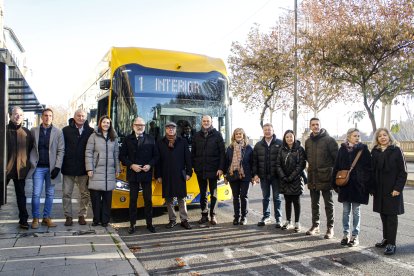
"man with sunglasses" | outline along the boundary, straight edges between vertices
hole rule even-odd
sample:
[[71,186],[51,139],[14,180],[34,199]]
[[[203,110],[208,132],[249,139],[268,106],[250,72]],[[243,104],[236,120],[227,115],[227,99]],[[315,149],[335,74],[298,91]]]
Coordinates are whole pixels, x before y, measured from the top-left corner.
[[153,168],[159,160],[159,154],[153,137],[145,133],[145,119],[138,117],[134,121],[132,126],[133,132],[124,139],[121,147],[119,159],[127,169],[127,178],[129,183],[130,193],[130,202],[129,206],[130,226],[127,233],[134,234],[137,215],[137,201],[139,189],[141,185],[144,199],[144,210],[147,228],[150,232],[155,233],[156,231],[152,223],[152,174]]

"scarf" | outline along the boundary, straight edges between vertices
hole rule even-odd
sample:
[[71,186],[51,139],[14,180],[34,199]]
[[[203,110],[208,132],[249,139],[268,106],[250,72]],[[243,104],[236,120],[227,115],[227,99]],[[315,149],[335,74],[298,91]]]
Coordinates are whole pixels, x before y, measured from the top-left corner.
[[178,136],[174,135],[170,135],[166,134],[166,139],[167,139],[169,143],[168,142],[168,147],[172,149],[173,147],[174,149],[174,144],[176,140],[176,137]]
[[202,131],[204,135],[204,139],[205,138],[207,137],[209,132],[213,129],[213,126],[210,126],[210,127],[206,129],[202,127]]
[[245,142],[243,141],[239,142],[241,143],[235,142],[232,143],[233,149],[233,155],[231,164],[229,172],[231,176],[232,174],[233,176],[234,171],[238,171],[240,179],[244,178],[245,174],[244,175],[244,170],[242,165],[242,161],[243,157],[242,154],[242,150],[245,146]]

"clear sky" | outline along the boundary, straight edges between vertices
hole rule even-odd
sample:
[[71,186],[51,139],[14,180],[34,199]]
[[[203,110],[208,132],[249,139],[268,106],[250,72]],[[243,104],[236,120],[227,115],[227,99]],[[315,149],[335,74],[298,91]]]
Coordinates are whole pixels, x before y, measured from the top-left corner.
[[[243,42],[254,23],[258,23],[265,32],[275,25],[279,15],[289,9],[293,9],[293,0],[141,0],[37,0],[4,0],[5,17],[5,25],[13,29],[27,53],[28,65],[33,71],[31,86],[42,104],[63,104],[69,102],[73,94],[77,94],[97,63],[112,46],[134,46],[174,50],[197,53],[221,58],[226,62],[230,51],[232,41]],[[320,115],[329,119],[323,125],[333,134],[342,133],[352,126],[352,122],[348,122],[345,113],[348,109],[341,107],[334,107]],[[235,103],[235,115],[233,126],[238,128],[241,124],[251,136],[258,137],[261,133],[258,113],[244,113],[240,104]],[[293,126],[286,113],[282,120],[282,111],[273,118],[278,135],[282,135],[284,130]],[[302,131],[311,115],[302,113],[299,117],[298,130]],[[368,131],[371,128],[367,119],[363,122]],[[359,110],[364,109],[360,105]]]

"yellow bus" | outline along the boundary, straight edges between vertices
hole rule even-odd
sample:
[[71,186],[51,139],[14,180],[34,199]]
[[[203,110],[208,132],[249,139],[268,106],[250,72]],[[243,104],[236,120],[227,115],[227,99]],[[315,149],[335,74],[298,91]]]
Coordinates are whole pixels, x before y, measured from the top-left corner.
[[[87,89],[72,102],[72,109],[82,108],[87,111],[90,124],[94,126],[101,116],[106,114],[110,115],[121,144],[125,136],[131,133],[133,119],[138,116],[143,118],[146,122],[146,132],[158,139],[164,136],[165,122],[172,121],[177,123],[177,135],[181,135],[185,128],[193,133],[201,128],[201,116],[206,113],[213,117],[213,125],[223,136],[228,145],[231,137],[231,112],[228,89],[228,81],[226,69],[222,60],[201,55],[174,51],[129,47],[112,47],[99,64],[95,75],[87,85]],[[112,196],[112,208],[129,208],[129,189],[126,180],[126,171],[124,166]],[[199,190],[196,176],[195,173],[187,183],[187,204],[199,204]],[[152,184],[153,194],[153,207],[164,206],[165,202],[162,196],[161,184],[153,180]],[[218,183],[218,200],[226,200],[231,198],[231,189],[221,179]],[[143,207],[143,198],[141,192],[138,198],[138,207]]]

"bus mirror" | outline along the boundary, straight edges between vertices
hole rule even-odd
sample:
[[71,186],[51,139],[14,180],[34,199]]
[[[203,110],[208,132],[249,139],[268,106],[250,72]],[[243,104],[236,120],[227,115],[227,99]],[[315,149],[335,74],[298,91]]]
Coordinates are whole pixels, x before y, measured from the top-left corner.
[[108,79],[102,79],[104,80],[100,80],[100,89],[103,90],[108,90],[110,87],[110,80]]

